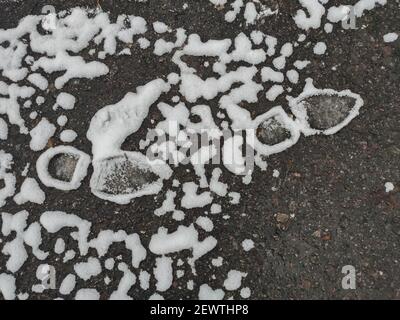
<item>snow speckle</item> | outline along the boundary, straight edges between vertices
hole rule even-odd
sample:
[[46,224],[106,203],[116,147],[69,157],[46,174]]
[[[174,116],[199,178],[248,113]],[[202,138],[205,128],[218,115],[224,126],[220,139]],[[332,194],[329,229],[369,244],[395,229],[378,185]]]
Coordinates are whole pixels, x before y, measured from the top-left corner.
[[225,294],[223,290],[221,289],[212,289],[209,285],[205,284],[204,284],[200,286],[199,293],[199,300],[221,300],[224,298]]
[[226,280],[224,282],[224,287],[229,291],[233,291],[238,289],[241,287],[242,279],[247,276],[247,273],[244,273],[236,270],[232,270],[228,272],[228,276]]
[[37,125],[35,128],[30,131],[31,139],[30,144],[30,148],[34,151],[39,151],[43,150],[46,146],[48,142],[48,141],[54,134],[56,130],[56,127],[45,118],[43,118]]
[[100,295],[98,291],[95,289],[84,288],[78,290],[75,296],[75,300],[98,300],[100,299]]
[[14,276],[5,273],[1,273],[0,276],[0,292],[5,300],[14,300],[16,295],[16,287],[15,280]]
[[64,92],[61,92],[57,97],[57,106],[58,106],[65,110],[72,110],[74,107],[76,102],[76,98],[72,95],[68,93]]
[[325,54],[325,53],[327,49],[327,47],[325,43],[323,42],[319,42],[314,46],[313,53],[317,55],[321,55]]
[[0,140],[7,140],[8,136],[8,126],[6,122],[1,118],[0,119]]
[[240,292],[240,296],[244,299],[246,299],[250,298],[251,294],[251,292],[250,288],[246,287],[244,288],[242,288]]
[[158,291],[163,292],[169,289],[172,284],[173,280],[172,258],[168,257],[161,257],[156,259],[156,266],[154,270],[154,276],[157,281],[156,287]]
[[245,252],[249,251],[254,248],[254,242],[250,239],[246,239],[242,242],[242,246]]
[[400,36],[396,33],[388,33],[386,34],[385,34],[383,38],[385,43],[391,43],[396,41],[399,37]]
[[72,274],[68,274],[63,280],[61,283],[59,291],[61,295],[67,295],[71,293],[75,288],[76,284],[76,276]]
[[394,190],[394,184],[390,182],[386,182],[385,185],[385,192],[388,193]]
[[78,263],[74,265],[74,269],[77,275],[82,279],[86,281],[90,279],[92,277],[100,274],[102,270],[101,265],[98,259],[97,258],[89,257],[87,261],[85,262]]
[[72,130],[68,129],[70,130],[65,130],[61,132],[60,136],[60,140],[65,143],[69,143],[74,141],[77,137],[77,133],[73,130]]

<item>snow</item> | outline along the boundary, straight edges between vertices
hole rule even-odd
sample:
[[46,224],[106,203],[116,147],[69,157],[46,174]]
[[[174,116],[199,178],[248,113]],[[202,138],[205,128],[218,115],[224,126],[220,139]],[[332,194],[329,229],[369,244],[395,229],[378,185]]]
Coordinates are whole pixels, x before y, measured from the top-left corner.
[[386,182],[385,185],[385,192],[388,193],[394,190],[394,184],[391,182]]
[[151,274],[144,270],[141,270],[139,276],[140,287],[144,290],[148,290],[150,286],[150,282]]
[[317,55],[321,55],[325,54],[325,53],[327,49],[327,47],[325,43],[323,42],[319,42],[314,46],[313,53]]
[[84,288],[78,290],[75,296],[75,300],[98,300],[100,299],[100,295],[96,289],[92,289]]
[[63,130],[60,135],[60,140],[65,143],[70,143],[74,141],[77,137],[77,133],[73,130],[69,129],[67,130]]
[[238,289],[241,287],[242,279],[247,276],[247,273],[244,273],[236,270],[232,270],[228,272],[228,275],[225,281],[224,280],[224,285],[225,289],[229,291],[233,291]]
[[1,273],[0,276],[0,292],[5,300],[14,300],[16,296],[16,287],[15,280],[14,276],[5,273]]
[[107,270],[111,270],[113,269],[115,264],[115,260],[112,258],[108,258],[105,262],[105,267]]
[[72,274],[68,274],[63,280],[61,283],[59,290],[60,294],[64,295],[68,295],[75,289],[76,283],[76,276]]
[[93,277],[98,275],[100,274],[102,270],[100,262],[97,258],[89,257],[87,261],[85,262],[78,263],[74,265],[74,270],[78,276],[82,279],[86,281]]
[[62,254],[65,250],[65,246],[66,246],[65,242],[62,238],[58,238],[55,244],[54,251],[57,254]]
[[149,297],[149,300],[164,300],[163,296],[159,295],[161,294],[155,293]]
[[161,257],[156,259],[156,266],[154,269],[154,276],[157,282],[156,285],[157,291],[163,292],[168,290],[171,286],[173,281],[173,277],[172,260],[170,257]]
[[292,43],[288,42],[289,43],[286,43],[282,46],[281,51],[281,56],[288,58],[289,57],[293,54],[294,50],[293,52],[293,47]]
[[22,118],[20,114],[20,106],[17,99],[26,99],[32,96],[35,92],[34,88],[23,86],[21,87],[14,83],[10,85],[5,84],[4,82],[0,82],[0,92],[2,95],[9,96],[8,98],[0,98],[0,102],[1,106],[0,111],[0,115],[3,114],[7,116],[10,124],[14,124],[19,126],[21,133],[26,134],[28,131],[25,125],[25,122]]
[[266,96],[266,98],[270,101],[275,101],[284,91],[284,90],[283,86],[279,85],[274,85],[267,91]]
[[230,203],[234,204],[238,204],[240,200],[240,193],[236,192],[229,192],[229,197],[231,197]]
[[[236,0],[232,3],[231,4],[232,10],[227,12],[225,16],[225,20],[230,23],[234,21],[239,13],[242,6],[244,5],[243,0]],[[219,0],[215,0],[217,1]]]
[[209,0],[210,2],[216,6],[224,6],[227,2],[227,0]]
[[172,52],[173,49],[179,47],[183,45],[187,37],[186,32],[184,29],[180,28],[176,30],[176,38],[177,38],[175,42],[170,42],[163,40],[165,39],[157,39],[154,45],[154,49],[153,53],[158,56],[161,56],[168,53]]
[[[135,268],[139,267],[140,262],[144,260],[146,256],[146,252],[145,248],[141,244],[139,236],[136,234],[127,235],[126,231],[120,230],[118,232],[114,232],[111,230],[103,230],[99,232],[97,237],[92,239],[88,244],[88,247],[95,248],[97,252],[99,257],[103,257],[108,251],[110,246],[114,243],[126,242],[125,243],[126,248],[132,252],[132,264]],[[112,261],[108,260],[106,266],[111,267]]]
[[262,81],[264,82],[268,82],[268,81],[281,83],[284,81],[284,77],[283,73],[276,71],[269,67],[264,67],[263,69],[262,67],[261,73]]
[[168,233],[168,229],[161,227],[158,229],[158,233],[152,236],[149,246],[151,252],[158,255],[163,255],[190,249],[192,250],[193,262],[212,250],[217,245],[217,241],[213,236],[209,236],[202,241],[198,241],[198,233],[193,224],[187,227],[180,225],[176,231],[172,233]]
[[[91,223],[75,215],[59,211],[47,211],[41,214],[40,221],[41,225],[50,233],[56,233],[63,228],[72,228],[74,227],[78,229],[77,239],[78,241],[78,246],[82,255],[86,255],[88,251],[89,247],[87,240],[90,232]],[[70,251],[66,252],[66,257],[73,259],[74,253]]]
[[209,285],[205,284],[203,284],[200,286],[199,293],[199,300],[221,300],[224,298],[225,294],[223,290],[221,289],[212,289]]
[[139,38],[138,41],[139,47],[142,49],[147,49],[151,44],[149,40],[143,37],[141,38]]
[[45,101],[45,98],[42,96],[37,96],[36,100],[35,101],[38,106],[42,105]]
[[243,137],[236,135],[225,141],[223,148],[223,162],[225,167],[231,172],[236,175],[243,175],[247,174],[246,170],[245,159],[242,154],[241,148],[243,144]]
[[172,215],[172,218],[177,221],[183,221],[185,218],[185,214],[184,212],[179,210],[175,210]]
[[399,35],[398,34],[393,32],[394,33],[389,33],[385,34],[383,38],[385,43],[391,43],[396,41],[399,37]]
[[213,266],[217,267],[221,267],[223,263],[223,258],[221,257],[217,257],[219,258],[212,259],[212,261],[211,261]]
[[3,180],[4,186],[0,190],[0,208],[6,204],[6,199],[13,196],[15,192],[16,178],[14,174],[9,171],[13,163],[13,158],[11,154],[6,153],[2,150],[0,150],[0,181]]
[[[202,97],[208,100],[215,98],[219,93],[227,91],[232,87],[234,83],[240,82],[254,85],[252,79],[258,70],[254,67],[240,67],[234,71],[224,75],[217,79],[215,78],[210,78],[203,80],[196,75],[190,74],[183,74],[181,77],[180,93],[186,97],[187,101],[194,103],[200,98]],[[253,54],[249,59],[251,61],[254,56]],[[221,99],[221,103],[226,104]]]
[[184,208],[189,209],[200,207],[204,207],[212,202],[212,197],[210,193],[211,192],[204,192],[200,194],[197,194],[198,188],[200,187],[193,182],[188,182],[183,184],[182,189],[185,194],[182,198],[181,202],[181,206]]
[[30,166],[30,163],[27,163],[24,168],[22,172],[21,171],[21,176],[26,177],[28,174]]
[[374,9],[377,5],[378,4],[384,6],[382,5],[386,5],[387,1],[388,0],[359,0],[354,6],[354,10],[355,14],[357,17],[361,17],[364,13],[364,11],[368,11]]
[[246,299],[250,298],[251,294],[251,292],[250,288],[246,287],[244,288],[242,288],[240,292],[240,294],[241,298]]
[[64,115],[62,115],[58,117],[57,120],[57,124],[62,127],[66,125],[68,121],[68,118]]
[[[120,147],[127,137],[138,130],[149,111],[150,106],[159,98],[161,94],[169,91],[170,85],[160,79],[156,79],[137,89],[137,93],[128,93],[121,101],[114,105],[107,106],[100,110],[96,114],[92,119],[87,135],[88,139],[92,142],[93,163],[94,171],[91,181],[92,192],[97,196],[101,198],[123,204],[128,202],[135,197],[147,194],[157,193],[161,188],[160,182],[144,191],[127,195],[107,195],[98,190],[98,185],[102,183],[101,179],[102,169],[102,160],[121,155]],[[163,164],[158,168],[154,166],[148,166],[149,162],[147,158],[138,153],[125,153],[124,156],[128,155],[132,156],[134,161],[141,163],[142,167],[146,166],[148,170],[152,170],[157,174],[166,178],[170,176],[171,172],[167,170],[167,165]]]
[[255,30],[253,31],[252,31],[250,35],[251,39],[255,45],[260,45],[264,39],[264,33],[260,31]]
[[[209,185],[210,191],[222,197],[226,195],[228,190],[228,185],[225,183],[219,181],[219,180],[222,175],[222,170],[219,168],[215,168],[212,173],[212,176]],[[218,204],[214,204],[212,205],[216,205]]]
[[130,56],[131,55],[131,51],[130,48],[126,48],[122,50],[117,54],[120,55],[126,55]]
[[299,74],[296,70],[292,69],[293,70],[288,70],[286,74],[287,77],[290,82],[294,84],[297,84],[299,80]]
[[184,270],[177,270],[176,273],[176,275],[178,279],[184,277],[185,273]]
[[207,232],[211,232],[212,231],[214,227],[213,223],[211,219],[207,217],[202,216],[197,218],[196,223],[199,226],[204,230]]
[[[57,147],[48,149],[39,157],[36,163],[36,168],[38,176],[42,183],[48,187],[50,187],[65,191],[78,189],[81,185],[81,181],[85,178],[87,174],[87,170],[91,160],[89,156],[83,152],[73,147],[69,146],[59,146]],[[63,181],[55,178],[50,175],[49,170],[49,165],[51,160],[57,156],[62,154],[74,157],[77,161],[70,181]]]
[[295,22],[300,29],[308,30],[312,28],[315,29],[319,28],[321,25],[321,19],[325,13],[325,9],[323,5],[317,0],[299,0],[300,4],[307,10],[305,11],[302,9],[299,10],[294,18]]
[[71,79],[78,78],[86,78],[91,79],[102,76],[108,73],[109,71],[108,67],[101,63],[96,61],[86,63],[82,57],[78,56],[70,56],[64,52],[60,52],[55,58],[51,59],[46,57],[43,57],[33,63],[32,70],[35,71],[42,69],[47,73],[52,73],[56,71],[62,70],[66,70],[66,72],[55,80],[55,87],[58,89],[62,89]]
[[330,23],[326,23],[324,26],[324,31],[327,33],[332,33],[333,29],[333,25]]
[[[114,202],[120,204],[128,204],[132,199],[146,195],[156,194],[161,191],[163,184],[163,180],[168,178],[172,175],[172,171],[168,165],[163,161],[159,160],[151,160],[140,152],[121,152],[116,154],[112,157],[99,160],[95,158],[93,162],[94,171],[90,181],[91,190],[94,195],[102,199]],[[143,175],[153,174],[159,178],[156,180],[149,180],[144,179],[143,184],[137,185],[134,179],[129,180],[117,187],[109,182],[118,177],[122,172],[133,177],[137,177]]]
[[7,140],[8,136],[8,126],[6,122],[1,118],[0,119],[0,140]]
[[254,244],[253,240],[249,239],[245,239],[242,243],[243,250],[247,252],[254,248]]
[[34,111],[30,113],[29,116],[31,120],[35,120],[37,118],[38,114],[36,111]]
[[66,251],[66,252],[63,259],[63,263],[65,263],[75,258],[76,253],[75,251],[71,249],[71,250]]
[[22,236],[24,241],[26,245],[30,246],[32,250],[32,254],[39,260],[43,260],[47,258],[49,254],[46,252],[42,251],[39,247],[41,246],[42,242],[42,238],[41,233],[42,229],[39,223],[38,222],[34,222],[29,225],[29,226],[24,232]]
[[30,145],[31,150],[35,151],[39,151],[43,150],[46,146],[49,140],[54,134],[56,131],[56,127],[45,118],[43,118],[36,126],[36,127],[31,130],[30,133],[31,138]]
[[[334,5],[328,9],[327,19],[332,23],[336,23],[347,19],[351,10],[350,6],[344,5],[340,5],[336,7]],[[355,16],[359,18],[363,16],[364,12],[374,9],[377,4],[382,5],[386,5],[387,0],[359,0],[354,4],[353,9]]]
[[276,69],[281,70],[283,70],[286,66],[286,57],[282,55],[278,57],[273,60],[273,65]]
[[23,204],[27,202],[30,202],[38,204],[43,204],[45,200],[45,194],[41,189],[39,185],[35,179],[33,178],[26,178],[21,186],[20,192],[14,196],[14,201],[19,205]]
[[28,76],[27,80],[40,89],[40,90],[45,91],[48,87],[48,81],[45,77],[38,73],[33,73]]
[[255,65],[262,63],[266,60],[266,52],[262,49],[252,49],[252,44],[250,40],[244,33],[240,33],[234,40],[235,48],[231,54],[231,58],[235,61],[244,61],[250,64]]
[[56,107],[54,108],[60,107],[65,110],[73,110],[76,102],[76,98],[72,95],[68,93],[64,92],[61,92],[57,97],[56,101],[57,103]]
[[299,70],[303,70],[306,66],[312,62],[306,60],[300,61],[302,60],[298,60],[294,62],[294,66]]
[[123,275],[118,285],[118,287],[110,296],[110,300],[133,300],[128,294],[128,292],[131,288],[136,282],[136,276],[129,270],[128,266],[124,263],[119,263],[118,268],[119,271],[123,272]]
[[153,27],[154,31],[160,34],[167,32],[169,29],[169,28],[165,23],[158,21],[157,21],[153,23]]
[[278,42],[277,38],[276,38],[272,36],[268,35],[265,38],[265,43],[267,46],[268,47],[267,54],[270,57],[274,56],[276,50],[276,46]]
[[194,281],[193,280],[189,280],[187,283],[187,286],[186,286],[188,290],[193,290],[194,288]]
[[222,212],[222,208],[221,205],[217,204],[216,205],[215,203],[211,205],[210,212],[212,214],[217,214]]
[[337,7],[333,6],[328,9],[327,19],[331,22],[334,23],[338,23],[336,22],[342,21],[348,18],[350,11],[351,10],[349,6],[341,5]]
[[16,231],[16,237],[12,241],[5,243],[2,249],[2,254],[10,256],[6,263],[7,270],[13,273],[17,272],[27,260],[28,256],[24,246],[24,230],[26,229],[28,216],[30,214],[26,211],[21,211],[13,215],[6,213],[5,212],[1,213],[2,221],[2,227],[1,231],[4,236],[8,236],[12,231]]
[[168,212],[171,212],[175,210],[175,207],[174,200],[176,196],[176,192],[169,190],[166,194],[166,198],[162,204],[162,206],[154,211],[154,214],[158,216],[160,216],[164,215]]
[[244,16],[245,19],[247,24],[254,24],[258,15],[258,13],[255,4],[252,2],[248,2],[245,7]]

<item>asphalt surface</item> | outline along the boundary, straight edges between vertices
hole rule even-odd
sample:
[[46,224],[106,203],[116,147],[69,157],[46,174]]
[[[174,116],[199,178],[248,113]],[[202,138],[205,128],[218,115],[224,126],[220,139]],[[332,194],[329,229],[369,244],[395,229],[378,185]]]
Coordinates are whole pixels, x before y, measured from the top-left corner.
[[[228,271],[234,269],[249,273],[243,285],[252,289],[251,299],[400,299],[400,173],[399,169],[400,153],[400,42],[386,45],[381,37],[388,32],[400,32],[400,1],[392,0],[385,6],[367,14],[357,22],[359,30],[347,30],[337,27],[328,36],[322,29],[308,31],[308,40],[326,41],[329,53],[323,57],[312,56],[312,46],[296,50],[291,60],[310,59],[313,64],[301,73],[301,84],[308,77],[312,77],[319,88],[348,89],[361,95],[365,102],[360,115],[348,126],[333,136],[304,137],[292,148],[268,159],[269,167],[266,172],[257,171],[251,184],[243,185],[240,178],[224,172],[223,181],[230,184],[230,190],[240,192],[242,197],[239,205],[225,204],[224,214],[230,214],[230,219],[213,218],[215,229],[212,234],[219,240],[217,248],[197,262],[195,284],[208,283],[214,287],[221,287]],[[279,6],[280,14],[249,28],[240,17],[232,24],[225,23],[223,17],[226,9],[216,10],[208,1],[180,0],[150,0],[146,3],[100,0],[103,9],[114,15],[128,13],[144,17],[148,22],[161,20],[173,27],[182,27],[205,38],[233,38],[241,31],[248,33],[254,28],[277,37],[283,42],[297,39],[299,31],[290,20],[298,7],[295,1],[267,1]],[[43,187],[46,193],[45,205],[28,204],[19,207],[10,201],[1,211],[14,213],[26,208],[30,213],[30,221],[36,221],[44,210],[60,210],[76,214],[92,222],[94,235],[104,229],[138,232],[145,247],[160,225],[176,228],[180,223],[164,218],[155,218],[152,212],[163,202],[165,191],[155,197],[143,197],[124,207],[101,200],[91,194],[89,186],[90,171],[81,188],[67,193]],[[126,93],[155,78],[164,76],[176,69],[167,56],[159,57],[136,48],[130,57],[109,58],[105,60],[111,71],[107,76],[94,80],[73,80],[64,88],[79,98],[81,108],[70,114],[69,126],[80,135],[73,145],[90,154],[91,144],[85,137],[90,120],[97,110],[104,106],[119,101]],[[0,1],[0,28],[15,27],[20,18],[28,14],[39,14],[43,5],[52,4],[59,10],[77,5],[95,7],[96,1],[32,1],[16,3]],[[15,172],[21,172],[28,161],[34,164],[39,155],[29,150],[29,137],[19,135],[16,127],[11,127],[10,138],[0,147],[14,154]],[[29,253],[29,259],[22,268],[17,279],[17,287],[22,293],[33,285],[38,261]],[[106,286],[102,280],[106,274],[117,281],[123,274],[107,272],[84,283],[78,282],[77,287],[96,287],[104,299],[116,288],[118,281]],[[173,288],[163,295],[167,299],[197,299],[198,287],[191,291],[186,288],[188,276],[174,281]],[[357,272],[357,289],[343,291],[341,270],[344,265],[353,265]],[[73,264],[65,264],[54,252],[48,260],[62,277],[73,270]],[[52,90],[41,115],[54,121],[56,116],[51,109],[57,93]],[[147,299],[154,291],[154,279],[150,290],[144,291],[135,286],[129,292],[135,299]],[[122,260],[129,261],[128,251],[116,244],[110,248],[109,256],[122,255]],[[51,248],[62,233],[55,235],[44,234],[43,248]],[[262,113],[269,107],[266,100],[251,106],[253,116]],[[30,299],[56,298],[58,292],[49,290],[42,294],[31,294]],[[255,248],[247,253],[242,250],[241,242],[248,237],[254,240]],[[219,268],[210,268],[211,259],[224,256],[224,265]],[[182,183],[194,178],[183,169],[176,174]],[[195,209],[187,213],[187,221],[193,221],[203,210]],[[392,181],[396,187],[393,192],[385,193],[384,183]],[[142,266],[151,271],[155,256],[150,256]],[[137,136],[142,137],[150,123],[147,119]],[[135,135],[125,142],[125,149],[138,140]],[[68,249],[77,246],[65,233]],[[4,269],[6,258],[0,254],[0,272]],[[272,169],[281,171],[278,179],[272,178]],[[303,88],[297,85],[292,95],[300,94]],[[36,176],[35,167],[31,165],[29,176]],[[238,291],[225,297],[240,298]],[[186,2],[190,5],[188,10],[181,9]],[[161,98],[169,98],[176,94],[172,92]],[[159,119],[159,115],[151,113],[150,118]],[[75,262],[86,259],[80,256]],[[62,144],[55,139],[52,144]],[[187,265],[186,275],[191,272]],[[23,178],[18,176],[19,185]]]

